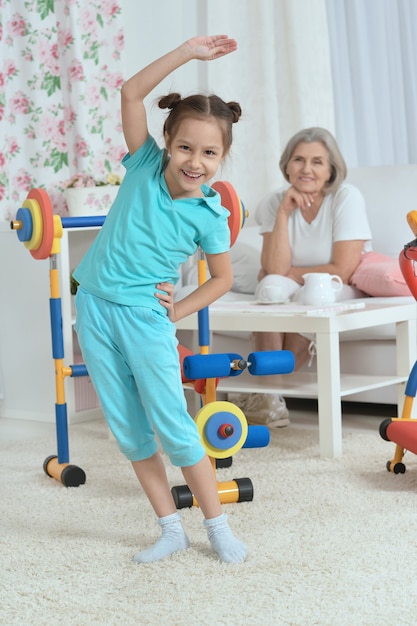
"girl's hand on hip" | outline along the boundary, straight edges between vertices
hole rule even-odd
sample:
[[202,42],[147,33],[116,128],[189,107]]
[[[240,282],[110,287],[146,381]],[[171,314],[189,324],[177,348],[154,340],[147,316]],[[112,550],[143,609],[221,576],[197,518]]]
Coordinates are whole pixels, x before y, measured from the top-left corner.
[[193,58],[200,60],[213,60],[229,54],[237,49],[237,43],[234,39],[230,39],[227,35],[218,35],[214,36],[201,36],[195,37],[184,43],[189,48]]
[[[160,303],[163,307],[167,309],[170,321],[175,322],[174,296],[174,284],[167,282],[161,282],[156,285],[156,287],[160,292],[155,292],[155,295],[158,299]],[[160,293],[161,291],[164,293]]]

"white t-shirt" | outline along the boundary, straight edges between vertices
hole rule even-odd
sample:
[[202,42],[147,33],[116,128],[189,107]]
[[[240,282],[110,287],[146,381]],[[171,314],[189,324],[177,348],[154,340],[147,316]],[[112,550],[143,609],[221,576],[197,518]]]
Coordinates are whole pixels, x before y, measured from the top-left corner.
[[[329,264],[332,260],[332,248],[334,242],[349,240],[364,240],[363,253],[372,250],[371,240],[372,236],[367,217],[365,201],[360,191],[350,184],[344,183],[332,194],[326,195],[317,215],[311,224],[305,221],[300,210],[296,209],[290,213],[288,224],[289,243],[292,253],[291,266],[298,267]],[[256,220],[260,225],[260,233],[272,232],[275,222],[277,211],[288,188],[284,188],[269,194],[259,204],[256,211]]]

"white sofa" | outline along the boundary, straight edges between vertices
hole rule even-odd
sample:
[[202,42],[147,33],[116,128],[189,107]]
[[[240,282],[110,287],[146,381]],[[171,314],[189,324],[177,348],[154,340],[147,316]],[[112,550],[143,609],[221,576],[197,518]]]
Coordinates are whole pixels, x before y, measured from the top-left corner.
[[[349,173],[348,180],[362,191],[366,201],[368,216],[373,236],[373,247],[374,251],[386,254],[396,259],[406,243],[413,240],[414,236],[406,220],[406,216],[409,211],[417,209],[417,165],[405,165],[403,166],[382,166],[352,169]],[[389,374],[395,371],[396,359],[393,325],[388,325],[360,331],[343,333],[340,348],[341,370],[346,373],[358,373]],[[245,300],[252,298],[255,289],[262,241],[252,215],[240,234],[231,252],[234,272],[234,288],[224,299]],[[239,333],[213,333],[210,349],[212,353],[228,351],[246,355],[252,350],[249,334]],[[345,397],[349,401],[396,404],[396,390],[392,386]],[[195,267],[190,263],[184,267],[182,280],[184,286],[196,283]],[[183,331],[179,333],[180,342],[194,350],[190,333]],[[403,296],[398,299],[414,300],[411,296]]]

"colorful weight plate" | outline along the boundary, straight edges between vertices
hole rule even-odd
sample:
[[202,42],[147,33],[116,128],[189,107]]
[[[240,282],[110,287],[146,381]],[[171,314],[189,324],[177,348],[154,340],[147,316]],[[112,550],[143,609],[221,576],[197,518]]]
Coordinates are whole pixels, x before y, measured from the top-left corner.
[[20,221],[20,226],[17,232],[18,239],[22,242],[27,242],[31,239],[33,231],[33,222],[31,213],[29,209],[21,207],[18,210],[16,214],[16,222],[19,223]]
[[29,190],[28,199],[32,199],[37,201],[41,210],[43,229],[42,241],[38,249],[31,249],[31,253],[34,258],[38,260],[48,258],[51,254],[54,236],[54,225],[52,205],[48,193],[43,189],[36,188]]
[[[247,422],[244,413],[237,406],[232,403],[224,401],[215,401],[205,405],[200,409],[195,418],[195,419],[202,443],[210,457],[219,459],[231,456],[240,450],[246,441],[248,430]],[[213,432],[218,432],[222,422],[231,423],[234,429],[234,433],[230,440],[231,445],[219,445],[219,439]],[[214,430],[211,426],[214,425]]]
[[25,247],[30,251],[38,249],[41,243],[43,235],[43,223],[41,210],[38,201],[28,198],[23,202],[22,207],[29,210],[32,218],[32,232],[31,236],[28,241],[24,242]]
[[245,210],[234,188],[230,183],[223,181],[217,181],[212,186],[220,195],[222,204],[230,213],[228,221],[230,231],[231,247],[235,242],[238,235],[244,224],[245,218]]

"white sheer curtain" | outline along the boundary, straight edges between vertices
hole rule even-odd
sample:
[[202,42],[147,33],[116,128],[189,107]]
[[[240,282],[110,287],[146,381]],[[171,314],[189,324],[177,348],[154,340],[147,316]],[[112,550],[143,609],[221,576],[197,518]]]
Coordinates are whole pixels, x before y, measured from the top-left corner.
[[417,1],[410,0],[327,0],[327,6],[331,52],[336,121],[336,135],[349,166],[363,166],[417,163]]
[[204,26],[206,32],[227,32],[237,39],[239,46],[238,52],[223,60],[221,66],[214,63],[206,64],[207,89],[215,91],[225,99],[240,101],[244,115],[234,129],[235,139],[231,155],[222,174],[235,185],[252,217],[257,204],[264,195],[284,182],[278,166],[280,155],[289,137],[305,126],[320,125],[334,132],[333,98],[325,0],[239,0],[207,0],[200,3],[200,24]]

